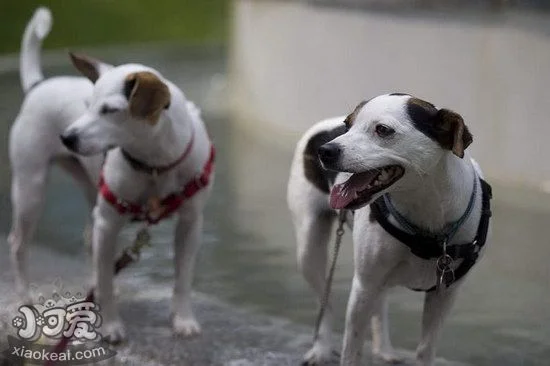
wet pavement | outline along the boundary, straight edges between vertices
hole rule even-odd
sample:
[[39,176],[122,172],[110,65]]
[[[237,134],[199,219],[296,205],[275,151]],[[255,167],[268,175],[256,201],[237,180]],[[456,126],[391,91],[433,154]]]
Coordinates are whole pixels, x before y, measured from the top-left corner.
[[[111,348],[117,352],[115,358],[97,364],[106,365],[157,366],[162,365],[193,366],[221,365],[228,366],[292,366],[300,364],[301,357],[307,350],[311,342],[311,328],[280,317],[268,316],[252,310],[247,306],[226,303],[209,294],[195,293],[193,299],[196,315],[203,325],[203,333],[200,337],[184,340],[172,336],[169,318],[171,287],[167,281],[158,281],[135,273],[142,266],[150,266],[147,258],[143,262],[128,270],[117,279],[120,315],[125,323],[129,341],[124,344]],[[39,287],[32,292],[37,295],[59,288],[59,278],[62,288],[75,292],[79,290],[86,281],[86,273],[82,273],[83,259],[52,251],[40,246],[31,247],[33,257],[41,260],[35,261],[31,272],[34,278],[43,279],[32,283]],[[0,301],[0,351],[7,349],[5,334],[14,334],[11,322],[20,304],[12,296],[1,296]],[[4,271],[0,276],[0,290],[2,294],[11,293],[12,276]],[[5,268],[9,263],[5,244],[0,251],[0,267]],[[440,361],[438,366],[459,366],[463,364]],[[334,335],[335,344],[341,343],[341,337]],[[404,356],[411,360],[411,352],[403,352]],[[373,360],[373,365],[382,366],[381,362]],[[13,366],[3,364],[0,355],[0,366]],[[55,272],[54,268],[63,270]]]
[[[216,185],[206,213],[204,244],[196,267],[195,296],[197,315],[203,326],[204,335],[194,341],[172,339],[169,327],[169,300],[173,275],[170,221],[153,229],[154,247],[145,252],[141,261],[120,277],[120,309],[128,329],[130,342],[118,350],[117,364],[147,365],[296,365],[309,344],[316,310],[314,297],[296,269],[294,238],[285,203],[285,190],[291,155],[290,141],[299,139],[294,135],[282,143],[277,136],[259,136],[243,129],[236,119],[229,117],[226,110],[225,59],[223,50],[195,50],[153,46],[148,48],[120,51],[106,50],[93,54],[115,62],[140,60],[157,68],[177,84],[205,110],[204,118],[218,150]],[[531,192],[495,187],[493,237],[483,261],[471,274],[444,329],[438,353],[442,357],[473,365],[547,365],[550,358],[550,242],[544,229],[550,220],[550,198]],[[50,178],[45,211],[33,246],[29,251],[34,283],[51,283],[56,276],[68,283],[85,283],[82,235],[86,212],[84,199],[70,178],[55,168]],[[422,295],[397,288],[390,299],[391,334],[395,347],[413,350],[419,339]],[[7,147],[7,132],[22,100],[17,72],[8,70],[17,63],[12,59],[1,59],[0,64],[0,131]],[[341,333],[352,271],[351,242],[348,232],[336,273],[334,292],[337,331]],[[0,254],[0,293],[2,326],[0,333],[5,333],[17,305],[12,295],[6,243],[2,240]],[[2,175],[0,182],[0,232],[5,238],[10,222],[8,149],[1,149],[0,156]],[[52,53],[45,56],[47,74],[73,73],[63,55]],[[121,247],[129,241],[135,231],[135,226],[122,233]]]

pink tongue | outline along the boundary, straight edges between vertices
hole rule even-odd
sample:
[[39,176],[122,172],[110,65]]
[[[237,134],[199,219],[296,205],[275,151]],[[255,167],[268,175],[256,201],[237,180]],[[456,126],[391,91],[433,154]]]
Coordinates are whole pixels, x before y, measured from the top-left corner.
[[366,172],[353,174],[346,182],[334,185],[330,194],[330,206],[334,209],[341,209],[347,206],[358,197],[358,192],[365,190],[368,185],[377,173],[376,171],[368,171]]

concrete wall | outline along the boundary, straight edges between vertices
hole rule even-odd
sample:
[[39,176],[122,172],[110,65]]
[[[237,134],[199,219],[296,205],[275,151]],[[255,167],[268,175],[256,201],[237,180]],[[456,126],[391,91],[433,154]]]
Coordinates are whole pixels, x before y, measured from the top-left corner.
[[463,115],[475,138],[471,149],[490,178],[510,186],[522,186],[550,192],[550,35],[550,18],[517,14],[476,16],[464,14],[453,20],[432,14],[401,15],[308,5],[303,2],[235,0],[234,5],[233,43],[231,49],[231,93],[234,111],[241,122],[249,124],[250,129],[283,144],[293,144],[304,130],[318,119],[348,113],[361,100],[383,93],[395,91],[407,92],[457,111]]

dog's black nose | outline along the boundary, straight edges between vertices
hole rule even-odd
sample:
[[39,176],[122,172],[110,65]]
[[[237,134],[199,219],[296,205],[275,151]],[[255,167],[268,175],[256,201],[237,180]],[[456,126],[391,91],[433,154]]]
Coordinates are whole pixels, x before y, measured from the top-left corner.
[[333,164],[337,161],[340,156],[341,150],[340,145],[333,143],[328,143],[319,147],[318,152],[318,156],[322,163],[328,165]]
[[78,144],[78,135],[73,133],[68,133],[70,134],[64,134],[60,135],[60,138],[62,142],[68,149],[75,152]]

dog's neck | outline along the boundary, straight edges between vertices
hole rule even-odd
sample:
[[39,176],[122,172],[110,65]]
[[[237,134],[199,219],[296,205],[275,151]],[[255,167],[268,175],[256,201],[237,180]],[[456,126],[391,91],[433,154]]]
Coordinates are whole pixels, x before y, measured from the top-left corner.
[[123,148],[129,155],[143,163],[152,167],[166,166],[178,160],[186,150],[193,137],[194,130],[191,116],[186,113],[182,114],[178,113],[180,120],[173,120],[174,113],[167,113],[160,117],[163,121],[159,121],[160,125],[154,135],[149,137],[146,141],[138,141]]
[[443,156],[432,172],[424,177],[413,189],[394,192],[390,194],[392,202],[397,210],[412,223],[433,232],[437,232],[443,229],[446,224],[457,221],[464,213],[468,205],[474,186],[475,171],[468,156],[460,159],[450,153]]

